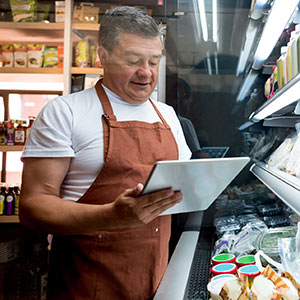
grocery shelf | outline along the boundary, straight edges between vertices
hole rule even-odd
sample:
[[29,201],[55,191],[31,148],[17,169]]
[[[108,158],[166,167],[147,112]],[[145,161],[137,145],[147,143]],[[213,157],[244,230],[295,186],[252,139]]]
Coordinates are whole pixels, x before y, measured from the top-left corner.
[[24,147],[24,145],[0,145],[0,152],[18,151],[23,151]]
[[278,91],[260,107],[254,112],[250,115],[249,119],[254,122],[257,122],[266,118],[274,113],[279,111],[283,108],[299,100],[300,98],[298,91],[300,84],[300,74],[296,76]]
[[263,183],[275,194],[288,206],[300,216],[300,203],[299,199],[300,193],[300,179],[277,169],[268,167],[267,165],[259,162],[255,162],[250,168],[250,171]]
[[0,68],[0,73],[12,73],[19,74],[17,73],[26,74],[61,74],[63,73],[63,69],[61,68],[23,68],[19,67],[17,68],[4,67]]
[[0,216],[0,223],[19,223],[19,216],[17,215],[4,215]]
[[84,68],[76,67],[72,67],[71,71],[72,69],[72,74],[92,74],[103,75],[103,68]]
[[[0,73],[20,74],[63,74],[63,69],[61,68],[15,68],[3,67],[5,68],[0,68]],[[88,68],[72,67],[71,71],[73,75],[74,74],[96,74],[103,75],[103,68]]]
[[294,128],[296,123],[300,122],[300,116],[282,116],[278,117],[272,117],[264,119],[263,126],[270,127],[279,127]]
[[[64,30],[64,23],[59,23],[33,22],[0,22],[0,28],[15,29],[20,29],[25,30],[23,29],[36,30]],[[76,30],[94,31],[98,31],[100,27],[100,24],[98,24],[92,23],[94,24],[86,23],[73,23],[72,28]]]

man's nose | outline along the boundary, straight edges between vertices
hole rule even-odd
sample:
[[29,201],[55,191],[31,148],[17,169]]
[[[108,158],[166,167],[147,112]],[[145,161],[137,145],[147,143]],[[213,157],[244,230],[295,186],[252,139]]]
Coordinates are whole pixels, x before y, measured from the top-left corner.
[[146,64],[141,65],[139,69],[138,70],[138,75],[142,77],[148,78],[152,76],[152,72],[149,64],[148,63],[144,63]]

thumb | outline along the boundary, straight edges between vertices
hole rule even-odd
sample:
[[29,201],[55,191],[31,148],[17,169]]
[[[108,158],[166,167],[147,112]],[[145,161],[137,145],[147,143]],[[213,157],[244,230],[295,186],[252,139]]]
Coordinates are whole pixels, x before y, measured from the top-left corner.
[[133,188],[128,190],[127,196],[130,196],[134,197],[139,196],[144,187],[143,184],[139,183]]

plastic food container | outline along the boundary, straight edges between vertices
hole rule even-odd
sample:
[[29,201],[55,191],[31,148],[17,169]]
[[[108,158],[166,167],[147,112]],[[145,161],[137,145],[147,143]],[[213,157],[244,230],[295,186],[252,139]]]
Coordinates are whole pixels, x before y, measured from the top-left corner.
[[220,254],[213,256],[212,261],[212,262],[214,265],[222,263],[234,263],[236,259],[235,255],[228,253],[222,253],[224,254]]
[[297,232],[297,226],[287,226],[289,227],[271,228],[266,230],[261,233],[258,237],[256,241],[257,243],[256,248],[257,250],[261,250],[267,255],[276,261],[281,262],[278,246],[278,239],[281,238],[291,237],[295,237]]
[[219,263],[221,264],[214,265],[211,269],[212,276],[214,276],[222,274],[236,274],[237,270],[237,266],[233,263]]
[[254,255],[243,255],[245,256],[241,256],[236,259],[236,263],[238,267],[242,267],[246,265],[254,265],[255,263],[255,259]]
[[216,280],[210,281],[207,286],[207,290],[209,291],[211,298],[211,300],[219,300],[220,298],[219,294],[220,294],[222,288],[225,283],[231,280],[237,280],[237,278],[223,277],[225,278],[223,278]]
[[242,281],[246,283],[249,289],[251,289],[253,282],[254,278],[261,274],[258,267],[255,265],[245,265],[247,266],[240,267],[238,270],[238,274]]

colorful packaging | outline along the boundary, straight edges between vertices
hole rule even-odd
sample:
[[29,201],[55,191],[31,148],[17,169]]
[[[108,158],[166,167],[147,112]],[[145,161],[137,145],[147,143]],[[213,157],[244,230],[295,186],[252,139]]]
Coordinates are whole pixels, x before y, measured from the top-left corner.
[[88,67],[89,65],[89,44],[87,40],[82,40],[78,42],[75,48],[75,66],[78,67]]
[[64,22],[65,16],[65,1],[55,1],[55,22]]
[[227,253],[221,253],[223,254],[219,254],[214,256],[213,255],[212,262],[214,265],[222,263],[234,263],[236,258],[235,259],[235,255]]
[[3,45],[1,46],[2,52],[2,59],[3,67],[13,67],[13,45]]
[[27,48],[25,44],[13,44],[14,54],[14,67],[23,67],[23,68],[27,67]]
[[27,45],[27,53],[28,67],[31,68],[38,68],[42,67],[43,62],[43,58],[44,44],[40,43],[30,43],[28,44]]
[[58,51],[57,47],[45,47],[44,53],[43,66],[44,67],[58,67]]
[[13,21],[16,22],[31,22],[35,21],[36,17],[36,1],[34,0],[10,0],[11,9],[12,11]]
[[58,45],[58,66],[59,68],[63,68],[64,52],[64,46],[62,45]]

